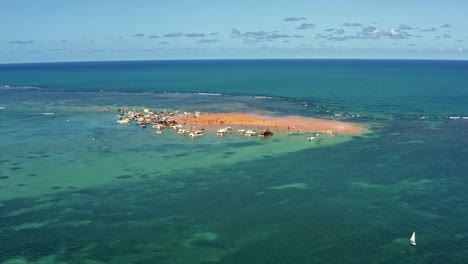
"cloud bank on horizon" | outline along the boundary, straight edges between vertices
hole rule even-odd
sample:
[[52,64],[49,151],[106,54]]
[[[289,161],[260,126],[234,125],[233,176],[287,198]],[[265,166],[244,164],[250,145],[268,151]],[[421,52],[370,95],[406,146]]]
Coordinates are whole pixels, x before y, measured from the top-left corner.
[[[468,59],[466,50],[468,38],[464,24],[456,23],[464,19],[460,7],[453,10],[452,14],[426,19],[425,14],[418,18],[396,16],[379,20],[368,18],[380,17],[368,13],[376,12],[385,13],[385,9],[378,7],[361,15],[361,19],[357,19],[354,14],[331,16],[317,12],[312,15],[306,15],[311,11],[306,8],[281,16],[282,10],[276,10],[275,14],[254,12],[250,15],[240,12],[231,14],[221,5],[218,9],[226,12],[219,14],[213,12],[208,16],[201,8],[198,12],[204,14],[182,12],[174,6],[166,6],[168,10],[181,12],[181,16],[173,17],[171,12],[163,13],[139,10],[139,14],[129,6],[122,7],[132,14],[136,20],[120,19],[121,10],[114,10],[115,15],[104,15],[99,12],[78,12],[71,18],[65,15],[61,17],[63,23],[59,24],[27,18],[19,5],[1,3],[0,7],[7,5],[5,10],[11,9],[11,22],[21,18],[20,26],[10,27],[4,24],[0,27],[4,33],[0,38],[0,62],[55,61],[84,60],[168,59],[257,58],[325,58],[415,58]],[[113,9],[109,1],[103,0],[98,7]],[[91,4],[84,0],[84,5],[79,7],[85,8]],[[223,14],[229,14],[224,20]],[[212,7],[205,4],[204,8]]]

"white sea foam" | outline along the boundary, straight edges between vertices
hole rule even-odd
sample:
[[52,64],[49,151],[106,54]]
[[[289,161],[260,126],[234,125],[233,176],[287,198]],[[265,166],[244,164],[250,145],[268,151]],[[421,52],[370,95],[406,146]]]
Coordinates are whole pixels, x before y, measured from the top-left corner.
[[214,96],[220,96],[223,94],[213,93],[198,93],[199,95]]
[[31,86],[16,86],[4,85],[0,85],[0,90],[39,90],[42,88]]

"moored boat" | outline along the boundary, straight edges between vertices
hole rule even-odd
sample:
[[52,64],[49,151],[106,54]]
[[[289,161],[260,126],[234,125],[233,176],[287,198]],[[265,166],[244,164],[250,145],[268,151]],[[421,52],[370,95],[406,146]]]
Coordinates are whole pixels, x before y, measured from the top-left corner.
[[248,137],[252,136],[256,136],[258,133],[256,131],[252,130],[248,130],[245,132],[245,136],[250,136]]
[[179,128],[178,134],[181,135],[185,135],[190,133],[190,131],[186,129],[182,128],[180,130]]
[[217,131],[217,135],[220,136],[232,133],[232,128],[230,127],[227,127],[220,129]]
[[259,136],[265,137],[268,136],[272,136],[273,134],[273,132],[272,132],[267,129],[265,130],[263,130],[259,132]]
[[118,120],[117,123],[122,124],[129,124],[130,122],[131,121],[127,118],[125,118]]
[[189,136],[193,137],[197,137],[204,136],[204,131],[202,130],[192,130],[189,134]]

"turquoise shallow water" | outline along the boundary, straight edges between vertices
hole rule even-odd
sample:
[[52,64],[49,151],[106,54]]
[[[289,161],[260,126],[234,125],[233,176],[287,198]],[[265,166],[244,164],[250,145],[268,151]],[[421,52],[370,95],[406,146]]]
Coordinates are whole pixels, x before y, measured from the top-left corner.
[[[0,121],[0,263],[465,263],[468,258],[466,223],[468,219],[467,188],[468,120],[460,118],[467,115],[467,66],[465,62],[452,62],[306,61],[223,61],[219,62],[150,62],[25,65],[1,65],[0,70],[0,85],[41,87],[41,90],[1,88],[0,94]],[[352,121],[368,125],[372,132],[361,136],[326,138],[311,143],[305,140],[306,135],[288,136],[276,135],[266,140],[234,136],[221,139],[211,135],[195,140],[180,137],[168,130],[157,136],[153,130],[115,125],[117,106],[208,111],[240,112],[255,111],[280,115],[294,114]],[[414,230],[417,235],[417,247],[409,246],[409,237]],[[199,92],[224,94],[219,96],[198,95]],[[108,105],[113,111],[100,112]],[[350,86],[339,88],[345,81]],[[258,94],[269,98],[255,98]]]

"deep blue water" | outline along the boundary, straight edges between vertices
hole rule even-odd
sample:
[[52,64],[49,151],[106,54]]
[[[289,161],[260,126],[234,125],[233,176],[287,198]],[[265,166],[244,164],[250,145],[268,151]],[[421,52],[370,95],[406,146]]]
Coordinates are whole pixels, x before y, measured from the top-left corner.
[[[218,61],[158,61],[22,64],[0,65],[0,242],[0,263],[184,263],[466,263],[468,259],[468,192],[468,117],[468,86],[468,61],[332,60],[222,60]],[[125,106],[193,111],[232,112],[264,111],[278,115],[298,115],[356,122],[370,127],[369,134],[326,139],[309,144],[303,136],[275,136],[268,140],[247,139],[235,136],[223,139],[208,136],[198,140],[189,140],[165,131],[162,135],[134,126],[125,127],[116,125],[116,108]],[[416,231],[418,245],[414,248],[408,243],[412,231]],[[111,112],[101,112],[102,107],[111,107]]]
[[15,85],[36,86],[46,90],[65,91],[99,91],[152,92],[207,92],[234,95],[264,95],[288,98],[305,101],[336,110],[388,114],[416,114],[440,116],[467,114],[465,103],[468,98],[468,91],[466,79],[468,72],[468,61],[421,61],[399,60],[214,60],[212,61],[141,61],[119,62],[90,62],[0,65],[0,85]]

